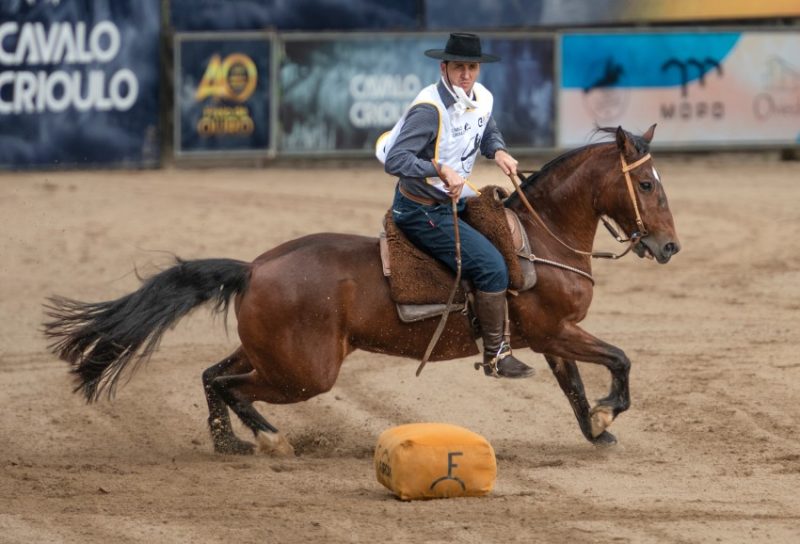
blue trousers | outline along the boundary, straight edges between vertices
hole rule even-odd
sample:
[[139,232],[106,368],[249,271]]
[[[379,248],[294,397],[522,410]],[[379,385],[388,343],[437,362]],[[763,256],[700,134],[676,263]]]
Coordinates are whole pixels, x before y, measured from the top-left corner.
[[[455,237],[451,204],[422,205],[409,199],[396,189],[392,210],[394,222],[409,239],[413,243],[438,259],[455,273],[457,267],[455,257]],[[462,219],[458,219],[461,245],[462,267],[462,277],[471,281],[475,288],[481,291],[492,293],[507,290],[509,280],[507,267],[502,256],[491,242]],[[466,200],[462,199],[458,204],[458,213],[463,212]]]

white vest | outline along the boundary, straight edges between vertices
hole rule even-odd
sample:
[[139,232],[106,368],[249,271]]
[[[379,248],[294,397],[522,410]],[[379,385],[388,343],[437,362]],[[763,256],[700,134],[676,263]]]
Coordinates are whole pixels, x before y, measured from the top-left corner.
[[[447,110],[440,96],[436,83],[423,88],[401,118],[395,125],[392,130],[381,135],[376,142],[376,157],[383,163],[394,144],[404,124],[409,109],[418,104],[430,104],[435,106],[439,114],[439,128],[435,145],[434,160],[450,166],[465,179],[469,178],[476,158],[480,151],[480,145],[486,125],[490,119],[493,103],[493,96],[484,86],[476,82],[473,91],[478,107],[467,109],[463,114],[458,114],[453,107]],[[426,182],[446,194],[445,185],[439,177],[426,178]],[[461,193],[462,198],[474,196],[477,194],[467,182]]]

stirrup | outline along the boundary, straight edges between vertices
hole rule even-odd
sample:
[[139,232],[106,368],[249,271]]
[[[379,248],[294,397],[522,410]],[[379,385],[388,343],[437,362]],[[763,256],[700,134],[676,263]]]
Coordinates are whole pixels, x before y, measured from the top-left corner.
[[497,364],[497,358],[493,358],[490,362],[485,363],[481,362],[474,362],[474,370],[479,370],[484,367],[485,376],[491,376],[497,378],[503,377],[498,373]]
[[486,376],[492,376],[496,378],[518,379],[530,377],[535,373],[534,369],[512,355],[510,346],[505,344],[494,357],[489,358],[490,354],[484,356],[489,360],[482,363],[475,363],[475,369],[483,368]]
[[497,378],[502,378],[503,376],[499,374],[498,363],[507,356],[511,354],[511,350],[509,346],[503,342],[498,350],[492,358],[487,362],[474,362],[474,370],[480,370],[482,367],[486,376],[491,376]]

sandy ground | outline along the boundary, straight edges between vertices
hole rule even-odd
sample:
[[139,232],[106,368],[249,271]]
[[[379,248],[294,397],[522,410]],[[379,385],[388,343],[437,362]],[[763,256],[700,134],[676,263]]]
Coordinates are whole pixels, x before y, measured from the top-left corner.
[[[348,359],[332,392],[295,406],[258,406],[293,442],[299,455],[292,459],[223,456],[212,453],[199,374],[237,346],[234,326],[227,338],[222,324],[201,309],[166,336],[158,353],[111,401],[88,406],[72,392],[66,365],[47,352],[40,330],[43,297],[56,293],[86,300],[104,300],[125,294],[138,286],[133,267],[145,274],[168,262],[170,251],[187,258],[230,257],[249,260],[268,248],[303,234],[329,230],[374,235],[392,195],[392,182],[376,165],[336,169],[275,167],[259,170],[187,170],[5,174],[0,177],[0,483],[0,542],[170,542],[660,542],[800,542],[800,442],[798,438],[800,274],[800,164],[778,162],[773,155],[723,155],[660,158],[659,162],[684,250],[666,267],[630,256],[621,262],[596,262],[597,289],[586,328],[626,351],[632,360],[632,408],[613,424],[620,445],[598,450],[583,440],[567,402],[539,354],[519,352],[539,372],[533,380],[514,382],[483,378],[467,360],[429,365],[421,378],[413,377],[417,362],[357,352]],[[447,421],[480,432],[492,442],[499,458],[495,492],[485,498],[402,503],[376,482],[371,457],[378,434],[388,426],[415,421]],[[605,393],[609,378],[603,369],[581,365],[592,399]],[[505,183],[500,173],[484,164],[476,173],[482,183]],[[602,247],[614,247],[601,232]]]

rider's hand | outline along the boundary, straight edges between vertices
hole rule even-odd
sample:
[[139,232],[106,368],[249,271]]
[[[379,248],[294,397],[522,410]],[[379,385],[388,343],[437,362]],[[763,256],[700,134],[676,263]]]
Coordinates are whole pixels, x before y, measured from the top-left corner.
[[495,154],[494,159],[496,163],[505,174],[516,176],[517,174],[517,169],[518,161],[511,156],[506,150],[498,150]]
[[442,163],[438,171],[440,179],[443,181],[447,188],[447,192],[452,199],[458,199],[462,191],[465,181],[456,171],[447,165]]

